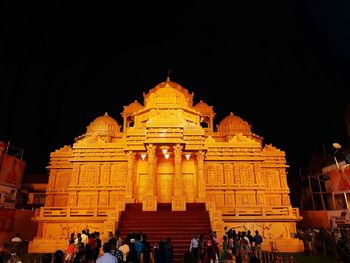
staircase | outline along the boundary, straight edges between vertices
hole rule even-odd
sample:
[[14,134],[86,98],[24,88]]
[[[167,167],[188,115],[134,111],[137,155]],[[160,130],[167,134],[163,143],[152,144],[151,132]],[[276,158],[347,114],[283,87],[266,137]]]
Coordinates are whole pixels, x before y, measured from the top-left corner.
[[137,232],[141,232],[147,234],[147,238],[153,247],[155,241],[165,240],[168,236],[172,240],[174,251],[174,263],[183,262],[183,257],[185,252],[189,251],[190,241],[194,234],[198,235],[202,233],[206,235],[211,228],[210,224],[209,213],[205,209],[205,204],[201,203],[188,203],[186,206],[186,211],[171,211],[171,204],[165,203],[167,204],[158,204],[157,211],[142,211],[142,204],[126,204],[125,212],[122,213],[118,227],[121,233],[122,240],[124,239],[128,233]]

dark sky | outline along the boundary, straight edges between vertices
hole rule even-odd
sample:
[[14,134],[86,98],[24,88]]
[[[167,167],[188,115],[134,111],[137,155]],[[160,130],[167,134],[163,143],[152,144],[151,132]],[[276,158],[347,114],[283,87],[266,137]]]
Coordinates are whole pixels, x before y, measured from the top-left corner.
[[286,152],[288,164],[293,168],[304,167],[313,151],[322,149],[323,143],[328,151],[333,141],[347,144],[344,116],[345,105],[349,103],[350,66],[350,1],[295,1],[226,1],[227,5],[218,1],[185,1],[185,5],[177,1],[162,1],[158,4],[151,1],[113,1],[107,4],[103,1],[93,4],[89,1],[77,4],[49,1],[0,2],[1,18],[0,56],[1,70],[0,87],[1,109],[0,139],[25,150],[24,158],[27,162],[27,172],[38,172],[45,171],[50,152],[65,145],[71,145],[77,136],[83,134],[88,123],[106,111],[120,123],[123,107],[136,99],[143,103],[142,94],[166,79],[167,69],[172,68],[171,79],[195,94],[194,103],[203,100],[214,107],[216,124],[231,111],[251,123],[253,132],[265,138],[265,143],[271,143]]

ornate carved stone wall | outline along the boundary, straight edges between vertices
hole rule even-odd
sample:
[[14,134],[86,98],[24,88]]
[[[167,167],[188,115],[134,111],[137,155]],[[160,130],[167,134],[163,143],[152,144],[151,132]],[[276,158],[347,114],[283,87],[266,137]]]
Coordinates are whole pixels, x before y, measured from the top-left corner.
[[196,202],[205,203],[210,215],[212,228],[222,237],[224,226],[242,230],[260,231],[266,241],[278,242],[280,251],[299,251],[303,249],[303,245],[291,237],[295,230],[296,222],[301,219],[297,208],[291,208],[287,182],[285,153],[270,145],[264,145],[261,137],[251,132],[251,126],[245,121],[231,113],[218,124],[215,132],[213,123],[215,114],[212,107],[201,101],[194,106],[192,94],[175,82],[168,80],[161,83],[144,95],[144,106],[136,101],[124,107],[122,125],[106,114],[97,118],[88,125],[86,133],[76,138],[73,146],[65,146],[51,154],[49,167],[50,175],[45,206],[37,211],[34,218],[39,224],[37,236],[29,245],[30,252],[52,252],[58,249],[65,249],[68,236],[72,232],[78,233],[87,228],[91,231],[100,231],[102,240],[107,239],[107,232],[115,230],[118,225],[120,212],[125,209],[125,203],[141,203],[144,211],[156,210],[158,203],[171,203],[173,210],[186,210],[186,203]]

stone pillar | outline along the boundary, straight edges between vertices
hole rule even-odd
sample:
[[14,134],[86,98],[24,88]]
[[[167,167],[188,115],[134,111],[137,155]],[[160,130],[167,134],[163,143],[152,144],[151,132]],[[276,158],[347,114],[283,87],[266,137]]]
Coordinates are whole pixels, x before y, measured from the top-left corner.
[[174,181],[173,189],[174,189],[172,201],[172,210],[175,211],[185,211],[186,209],[186,198],[183,194],[183,186],[182,165],[182,148],[184,148],[180,145],[178,144],[173,147],[174,153],[175,176]]
[[183,187],[182,168],[182,146],[177,144],[173,147],[174,149],[174,157],[175,169],[174,188],[174,196],[182,196],[183,194]]
[[147,146],[148,161],[147,166],[148,164],[148,170],[149,184],[148,195],[150,195],[154,196],[155,194],[155,173],[156,159],[155,155],[156,149],[155,145],[150,144],[150,145]]
[[156,173],[156,164],[157,160],[156,155],[156,146],[152,144],[150,144],[145,147],[147,147],[148,161],[148,175],[149,183],[148,192],[144,198],[143,202],[142,200],[143,206],[143,211],[155,211],[157,210],[156,187],[156,179],[155,181]]
[[127,156],[128,163],[127,164],[127,176],[126,180],[125,197],[125,202],[128,203],[133,203],[135,198],[134,197],[134,188],[133,190],[134,180],[133,176],[134,174],[135,156],[134,152],[132,151],[128,151]]
[[204,162],[205,154],[203,151],[199,151],[197,154],[198,181],[198,195],[197,202],[205,202],[205,195],[206,197],[204,174]]

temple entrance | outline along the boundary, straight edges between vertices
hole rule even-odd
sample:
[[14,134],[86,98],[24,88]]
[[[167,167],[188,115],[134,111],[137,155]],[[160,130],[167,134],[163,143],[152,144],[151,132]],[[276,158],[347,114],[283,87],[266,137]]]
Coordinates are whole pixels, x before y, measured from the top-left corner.
[[138,202],[142,202],[143,198],[149,194],[149,190],[151,186],[150,184],[151,180],[150,176],[146,173],[140,173],[138,177],[138,189],[137,198]]
[[184,196],[186,196],[186,202],[190,202],[189,203],[195,202],[195,198],[194,183],[194,174],[192,173],[183,173],[183,184]]
[[158,202],[163,203],[171,203],[171,201],[173,193],[173,178],[174,174],[166,173],[162,173],[158,174]]
[[158,164],[157,183],[157,191],[158,195],[157,200],[160,203],[171,203],[173,194],[174,172],[175,174],[174,164],[174,160],[170,158],[168,159],[159,158],[158,160]]
[[195,202],[197,195],[197,193],[196,188],[197,190],[196,175],[195,163],[192,158],[191,160],[183,160],[182,164],[182,168],[183,188],[183,194],[186,198],[186,202],[191,203]]

